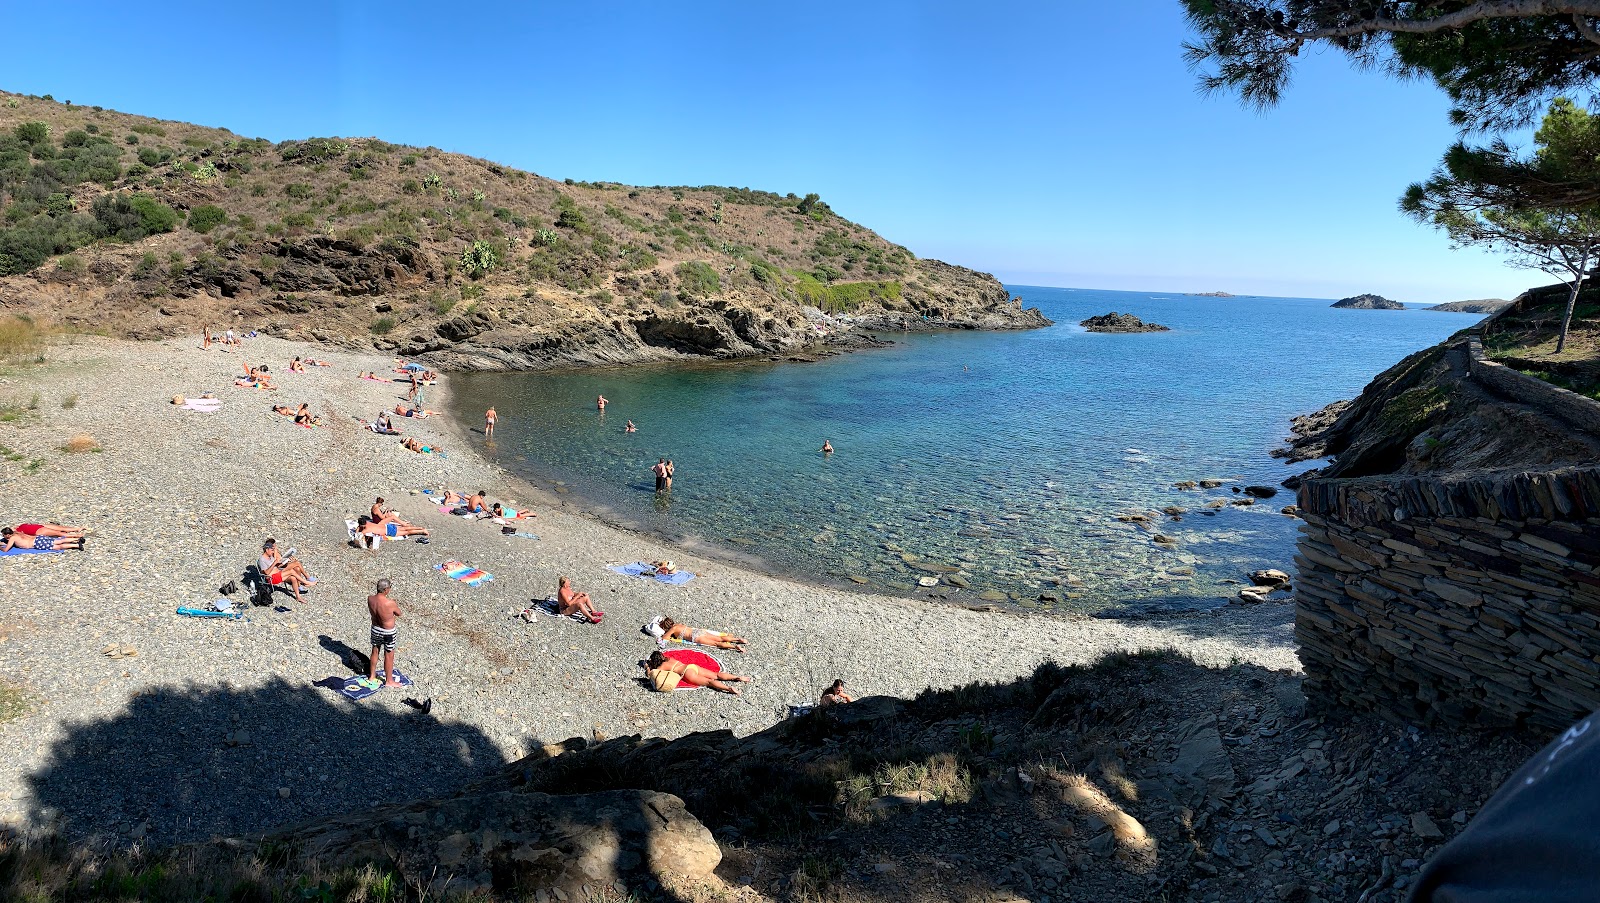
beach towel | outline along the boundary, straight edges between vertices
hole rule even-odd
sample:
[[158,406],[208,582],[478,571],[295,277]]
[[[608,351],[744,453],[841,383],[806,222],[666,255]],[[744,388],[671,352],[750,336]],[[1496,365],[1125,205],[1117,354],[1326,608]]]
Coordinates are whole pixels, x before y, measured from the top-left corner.
[[564,616],[560,614],[559,607],[556,598],[549,598],[532,600],[528,607],[524,609],[520,616],[525,620],[531,621],[531,614],[542,614],[559,618],[569,618],[583,624],[594,623],[579,612]]
[[177,608],[176,613],[183,616],[207,618],[225,618],[238,620],[243,619],[243,614],[235,611],[221,611],[213,609],[200,609],[185,606]]
[[218,412],[222,404],[220,400],[206,399],[189,399],[184,404],[177,406],[182,410],[186,410],[198,412],[213,413]]
[[630,576],[651,578],[669,585],[682,585],[694,579],[696,575],[690,572],[682,571],[669,575],[657,574],[653,566],[643,562],[638,562],[627,565],[613,566],[607,568],[614,572]]
[[493,575],[458,560],[451,560],[435,566],[435,570],[441,570],[452,579],[474,587],[493,580]]
[[[374,695],[384,688],[386,677],[385,671],[381,668],[376,671],[376,679],[370,679],[364,676],[354,676],[346,677],[332,676],[316,683],[316,685],[335,690],[353,701],[364,700]],[[401,686],[408,687],[413,685],[413,681],[397,667],[394,676]]]
[[65,550],[51,549],[43,550],[27,548],[28,549],[11,549],[4,552],[0,552],[0,557],[7,557],[19,555],[58,553]]
[[[720,662],[708,654],[696,650],[682,649],[675,649],[663,653],[664,657],[676,660],[688,664],[693,664],[714,675],[722,672]],[[672,687],[677,690],[690,690],[699,688],[694,685],[686,683],[678,682]]]
[[385,382],[390,381],[385,379],[372,376],[361,376],[360,379],[371,381]]
[[508,534],[502,534],[505,535],[520,538],[539,540],[540,538],[537,534],[526,532],[519,532],[521,531]]
[[[369,548],[376,550],[380,545],[381,537],[361,533],[358,521],[349,519],[345,521],[347,528],[347,534],[351,542],[355,543],[358,547]],[[365,545],[363,540],[370,541],[370,546]]]

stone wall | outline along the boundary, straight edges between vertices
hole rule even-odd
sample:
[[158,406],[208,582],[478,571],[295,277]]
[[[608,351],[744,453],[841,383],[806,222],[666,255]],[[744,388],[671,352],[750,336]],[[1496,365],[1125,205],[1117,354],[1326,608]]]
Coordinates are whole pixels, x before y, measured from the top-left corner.
[[1543,410],[1584,431],[1600,434],[1600,402],[1487,359],[1477,336],[1467,338],[1471,375],[1473,379],[1499,396]]
[[1307,481],[1300,489],[1301,531],[1296,627],[1309,696],[1413,721],[1517,723],[1558,730],[1600,705],[1600,468],[1586,467],[1543,473],[1456,480],[1388,477]]

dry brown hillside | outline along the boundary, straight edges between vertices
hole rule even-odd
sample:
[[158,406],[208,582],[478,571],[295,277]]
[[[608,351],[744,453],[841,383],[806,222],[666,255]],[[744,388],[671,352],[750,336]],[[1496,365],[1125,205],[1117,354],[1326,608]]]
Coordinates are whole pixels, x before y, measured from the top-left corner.
[[459,368],[493,368],[624,362],[684,354],[732,357],[802,349],[847,325],[818,314],[847,315],[872,325],[1025,328],[1048,323],[1036,310],[1023,310],[992,276],[924,259],[833,213],[820,199],[737,188],[632,187],[611,183],[562,183],[476,158],[368,139],[313,138],[276,144],[213,129],[0,92],[0,309],[135,337],[164,336],[210,324],[346,344],[369,344]]

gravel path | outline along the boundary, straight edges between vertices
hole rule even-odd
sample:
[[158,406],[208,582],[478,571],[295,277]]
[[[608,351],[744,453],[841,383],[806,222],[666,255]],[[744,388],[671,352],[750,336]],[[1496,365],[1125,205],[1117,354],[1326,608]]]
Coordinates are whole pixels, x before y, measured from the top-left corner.
[[[362,370],[390,374],[392,360],[260,338],[233,352],[201,351],[193,340],[141,344],[82,338],[52,346],[45,362],[0,375],[0,405],[38,406],[0,424],[0,521],[53,520],[93,528],[88,552],[0,559],[0,680],[23,689],[32,711],[0,728],[0,820],[32,828],[54,822],[73,836],[160,843],[261,829],[304,818],[453,789],[469,776],[571,736],[760,730],[840,676],[857,695],[901,695],[978,680],[1010,680],[1045,659],[1083,663],[1111,650],[1171,645],[1212,666],[1237,660],[1297,671],[1290,606],[1267,605],[1159,624],[985,612],[809,586],[708,561],[600,523],[498,470],[472,451],[482,439],[438,418],[396,424],[449,454],[443,458],[413,453],[355,423],[402,399],[404,386],[358,379]],[[642,689],[638,663],[654,647],[638,627],[656,613],[750,637],[750,654],[718,653],[726,668],[755,678],[739,699],[703,690],[660,695]],[[246,623],[177,617],[176,606],[208,602],[253,559],[268,535],[291,547],[321,583],[303,605],[279,594],[284,610],[253,608]],[[312,682],[349,673],[347,647],[367,652],[366,592],[387,575],[402,606],[400,666],[417,684],[355,704]],[[417,489],[488,489],[493,498],[532,505],[539,540],[501,536],[498,527],[443,515]],[[434,534],[431,544],[388,543],[373,557],[347,546],[343,521],[365,510],[376,494]],[[565,573],[608,614],[599,627],[546,617],[527,624],[513,617],[532,597],[549,595]],[[665,556],[703,576],[680,588],[618,575],[605,566]],[[231,378],[244,360],[271,364],[279,391],[234,389]],[[461,558],[495,574],[496,580],[473,589],[432,569],[447,558]],[[326,425],[306,430],[269,411],[269,404],[309,402]],[[208,391],[225,400],[219,414],[178,410],[168,399]],[[284,372],[291,357],[310,353],[335,364],[303,375]],[[70,454],[60,448],[79,433],[94,436],[102,451]],[[404,700],[430,698],[433,712],[422,715]],[[102,654],[110,643],[137,650],[132,656]],[[448,379],[428,393],[440,409]]]

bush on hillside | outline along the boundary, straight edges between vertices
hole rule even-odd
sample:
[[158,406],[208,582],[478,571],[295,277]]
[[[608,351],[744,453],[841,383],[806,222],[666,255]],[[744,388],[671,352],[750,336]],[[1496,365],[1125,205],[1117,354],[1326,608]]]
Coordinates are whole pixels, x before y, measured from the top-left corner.
[[313,163],[324,162],[335,159],[345,154],[349,149],[349,144],[330,138],[314,138],[292,143],[281,150],[281,157],[284,162],[293,163]]
[[488,242],[477,240],[463,252],[460,258],[460,264],[463,272],[471,278],[480,278],[495,269],[499,263],[499,257],[492,246]]
[[674,271],[678,278],[681,293],[693,297],[706,297],[720,290],[720,281],[717,271],[708,263],[701,261],[688,261],[677,265]]
[[92,206],[93,216],[108,237],[114,237],[124,241],[134,241],[149,235],[173,231],[179,220],[179,213],[145,194],[109,194],[96,199]]
[[215,205],[207,205],[196,206],[190,212],[188,218],[188,227],[197,233],[206,234],[227,221],[228,216],[225,210]]
[[45,122],[23,122],[15,126],[13,132],[18,141],[26,145],[37,145],[48,141],[49,127]]

